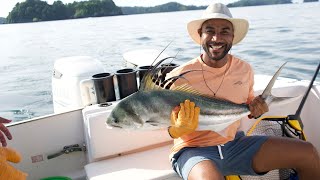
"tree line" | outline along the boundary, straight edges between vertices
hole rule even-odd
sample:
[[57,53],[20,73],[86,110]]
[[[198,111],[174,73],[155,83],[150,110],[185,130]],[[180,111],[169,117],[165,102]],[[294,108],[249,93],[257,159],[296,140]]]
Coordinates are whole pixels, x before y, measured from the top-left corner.
[[231,7],[235,7],[252,6],[269,5],[276,4],[288,4],[292,3],[292,0],[241,0],[233,3],[231,3],[226,6]]
[[121,8],[117,7],[112,0],[93,0],[63,4],[60,0],[56,1],[50,6],[46,1],[36,0],[27,0],[21,3],[17,3],[6,19],[6,23],[20,23],[29,22],[46,21],[67,19],[71,19],[89,17],[96,17],[118,15],[122,15]]
[[128,14],[126,15],[133,14],[139,14],[150,13],[167,12],[182,11],[191,10],[195,10],[204,9],[208,6],[188,6],[184,5],[174,2],[170,2],[165,4],[152,7],[121,7],[123,14]]
[[[169,3],[152,7],[120,7],[116,6],[113,0],[92,0],[76,2],[64,4],[59,0],[55,1],[51,6],[46,1],[36,0],[26,0],[25,2],[17,3],[10,13],[6,19],[0,18],[0,22],[9,23],[19,23],[32,22],[45,21],[58,20],[91,17],[112,16],[117,15],[141,14],[146,13],[167,12],[178,11],[205,9],[207,6],[187,6],[174,2]],[[232,3],[227,4],[228,7],[255,6],[260,5],[283,4],[287,4],[292,3],[292,0],[239,0],[239,1]],[[304,0],[304,2],[319,1],[317,0]]]

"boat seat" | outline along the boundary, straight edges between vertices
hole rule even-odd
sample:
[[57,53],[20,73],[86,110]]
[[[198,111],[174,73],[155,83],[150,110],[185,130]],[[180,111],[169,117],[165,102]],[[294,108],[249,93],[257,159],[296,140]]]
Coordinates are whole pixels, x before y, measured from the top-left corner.
[[98,180],[113,179],[117,180],[120,179],[143,180],[149,179],[166,180],[176,180],[181,179],[174,171],[171,166],[168,156],[170,149],[171,145],[167,145],[136,153],[121,156],[109,159],[91,163],[85,166],[85,170],[87,174],[87,180]]
[[128,131],[112,129],[108,129],[106,125],[106,118],[115,104],[114,102],[113,105],[109,107],[89,106],[83,109],[85,140],[87,151],[87,161],[88,163],[85,168],[88,180],[109,179],[172,179],[171,177],[180,179],[172,169],[169,161],[169,157],[170,148],[173,144],[172,138],[168,134],[167,129],[148,131]]

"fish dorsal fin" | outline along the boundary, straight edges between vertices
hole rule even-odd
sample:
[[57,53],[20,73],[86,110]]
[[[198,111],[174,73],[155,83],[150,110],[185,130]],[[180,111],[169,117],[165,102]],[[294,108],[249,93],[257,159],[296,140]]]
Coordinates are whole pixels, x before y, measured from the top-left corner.
[[179,79],[183,79],[187,81],[189,81],[183,76],[186,74],[196,71],[204,71],[202,70],[190,70],[186,71],[182,73],[177,76],[174,76],[163,81],[161,85],[161,87],[165,88],[166,89],[170,89],[170,88],[175,81]]
[[[173,91],[176,91],[187,92],[191,94],[209,98],[212,99],[219,99],[211,95],[203,94],[196,90],[191,87],[188,83],[188,81],[183,75],[190,73],[194,71],[203,71],[201,70],[191,70],[184,72],[177,76],[174,76],[162,82],[159,79],[159,75],[158,77],[159,70],[157,69],[152,68],[149,72],[144,75],[143,81],[144,81],[139,90],[142,91],[158,90],[169,89]],[[177,79],[182,79],[186,80],[186,83],[170,88],[171,86]]]
[[170,58],[176,58],[174,57],[167,57],[163,59],[156,63],[156,61],[160,56],[169,46],[173,41],[171,41],[158,55],[153,61],[150,67],[147,72],[142,79],[141,82],[139,89],[140,90],[147,90],[151,88],[152,87],[152,83],[150,81],[150,76],[152,81],[155,77],[154,77],[159,71],[159,67],[161,64],[161,63]]
[[140,91],[144,91],[155,90],[162,89],[157,83],[157,78],[155,78],[154,79],[153,74],[152,74],[148,72],[148,73],[145,74],[142,82],[141,83],[139,90]]
[[205,97],[210,99],[214,99],[223,100],[212,95],[204,94],[192,88],[190,85],[186,84],[181,84],[183,85],[176,86],[170,89],[170,90],[177,91],[187,92],[193,95],[195,95]]
[[139,89],[139,91],[142,91],[153,90],[161,88],[160,83],[161,85],[161,82],[164,77],[162,77],[162,71],[166,69],[166,67],[160,67],[161,63],[168,59],[172,58],[176,58],[174,57],[166,57],[158,62],[150,68],[144,76],[141,82]]
[[198,95],[204,95],[202,94],[191,87],[190,85],[186,84],[181,84],[183,85],[176,86],[171,89],[173,91],[178,91],[187,92],[191,94]]

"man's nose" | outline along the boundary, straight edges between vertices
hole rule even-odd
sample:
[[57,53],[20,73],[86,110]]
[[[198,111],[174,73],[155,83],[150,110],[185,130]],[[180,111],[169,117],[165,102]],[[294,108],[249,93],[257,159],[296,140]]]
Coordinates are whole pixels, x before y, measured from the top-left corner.
[[221,39],[221,35],[218,33],[214,34],[212,37],[212,41],[220,41]]

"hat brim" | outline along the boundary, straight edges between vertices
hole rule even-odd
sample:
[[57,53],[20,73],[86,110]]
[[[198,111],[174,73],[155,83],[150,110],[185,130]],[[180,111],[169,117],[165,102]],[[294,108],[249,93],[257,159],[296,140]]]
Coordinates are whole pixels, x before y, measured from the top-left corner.
[[233,25],[234,30],[234,34],[233,45],[237,44],[238,43],[245,37],[247,33],[249,28],[249,24],[247,20],[243,19],[231,18],[222,17],[216,18],[218,17],[211,18],[213,17],[206,17],[208,18],[204,18],[192,21],[187,24],[188,33],[195,43],[200,44],[200,36],[198,32],[198,29],[200,29],[202,25],[206,20],[213,19],[224,19],[230,21]]

